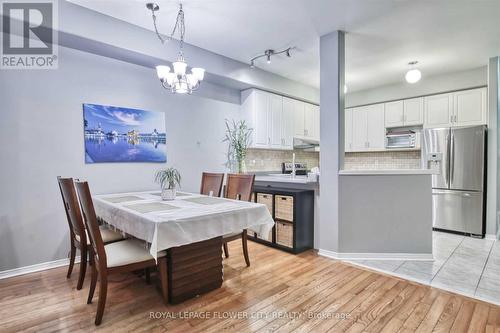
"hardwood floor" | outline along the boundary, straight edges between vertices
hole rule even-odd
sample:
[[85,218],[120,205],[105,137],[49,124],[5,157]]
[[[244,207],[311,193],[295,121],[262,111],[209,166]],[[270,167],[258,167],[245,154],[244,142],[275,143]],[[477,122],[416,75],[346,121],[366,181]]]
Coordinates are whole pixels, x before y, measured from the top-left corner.
[[110,331],[159,332],[163,331],[182,332],[247,332],[251,331],[306,332],[414,332],[500,332],[500,307],[404,280],[359,268],[318,256],[311,251],[295,256],[251,242],[248,243],[252,266],[247,268],[241,252],[241,242],[229,243],[231,256],[224,263],[224,282],[222,288],[177,305],[164,306],[156,286],[159,282],[156,276],[150,286],[140,277],[128,274],[114,277],[109,283],[107,304],[101,327],[94,327],[94,320],[97,302],[87,306],[86,301],[90,279],[88,275],[82,290],[76,291],[77,273],[67,280],[65,267],[8,279],[0,280],[0,332],[34,331],[40,332],[57,331]]

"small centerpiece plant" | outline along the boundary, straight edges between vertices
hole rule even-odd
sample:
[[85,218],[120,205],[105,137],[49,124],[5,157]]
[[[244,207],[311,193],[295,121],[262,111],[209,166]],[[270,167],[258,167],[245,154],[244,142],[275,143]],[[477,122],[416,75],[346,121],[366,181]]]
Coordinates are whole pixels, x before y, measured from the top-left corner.
[[237,122],[233,120],[231,122],[226,119],[226,133],[223,142],[228,142],[227,161],[226,165],[232,172],[245,173],[246,171],[245,159],[246,157],[248,148],[251,142],[251,136],[253,129],[248,127],[245,121],[241,120]]
[[160,184],[162,190],[161,194],[162,200],[174,200],[176,196],[176,187],[179,186],[180,188],[181,177],[180,172],[176,169],[171,167],[169,168],[160,170],[156,172],[155,178],[155,182]]

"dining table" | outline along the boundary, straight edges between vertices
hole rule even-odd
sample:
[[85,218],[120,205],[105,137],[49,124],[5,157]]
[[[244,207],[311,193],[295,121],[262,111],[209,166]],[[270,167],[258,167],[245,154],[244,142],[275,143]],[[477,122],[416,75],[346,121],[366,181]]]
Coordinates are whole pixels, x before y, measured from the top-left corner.
[[209,291],[219,288],[223,282],[222,236],[248,229],[254,232],[261,238],[266,239],[274,225],[272,217],[266,206],[260,203],[228,199],[186,192],[178,192],[174,200],[162,200],[160,191],[133,192],[92,195],[96,214],[109,228],[120,231],[124,234],[144,241],[144,245],[156,260],[159,251],[167,250],[168,290],[169,303],[176,304]]

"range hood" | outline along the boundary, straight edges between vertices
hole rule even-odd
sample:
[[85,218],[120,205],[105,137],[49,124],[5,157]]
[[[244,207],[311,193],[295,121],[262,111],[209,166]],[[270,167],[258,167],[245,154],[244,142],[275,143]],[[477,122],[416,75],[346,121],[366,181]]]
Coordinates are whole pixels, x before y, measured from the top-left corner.
[[306,151],[319,151],[319,140],[307,137],[297,136],[296,135],[293,139],[293,143],[294,149],[302,149]]

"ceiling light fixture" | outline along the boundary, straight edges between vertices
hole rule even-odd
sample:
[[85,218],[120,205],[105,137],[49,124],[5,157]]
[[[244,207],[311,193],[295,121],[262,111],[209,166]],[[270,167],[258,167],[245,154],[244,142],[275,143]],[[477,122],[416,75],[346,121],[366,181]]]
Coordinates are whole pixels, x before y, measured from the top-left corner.
[[268,49],[264,51],[264,53],[257,56],[256,56],[250,60],[250,68],[255,68],[255,61],[260,58],[265,57],[266,57],[267,63],[268,64],[272,63],[271,62],[271,57],[280,54],[285,53],[287,57],[291,57],[291,50],[295,48],[296,47],[290,47],[288,48],[280,51],[276,51],[272,49]]
[[171,40],[172,40],[177,31],[179,35],[179,47],[180,47],[177,60],[172,63],[173,71],[171,72],[169,66],[163,65],[156,66],[157,75],[160,80],[163,87],[169,90],[173,93],[185,94],[186,93],[190,94],[194,91],[199,88],[201,82],[204,78],[205,69],[201,68],[192,68],[190,73],[186,73],[187,64],[184,57],[183,47],[184,43],[185,29],[184,13],[182,4],[179,4],[179,10],[177,16],[175,25],[169,37],[165,39],[160,34],[157,27],[155,12],[159,11],[159,5],[155,3],[147,3],[146,6],[152,13],[153,23],[156,34],[162,44]]
[[408,70],[405,76],[406,81],[411,84],[413,84],[417,82],[421,79],[421,73],[419,69],[413,67],[419,62],[417,61],[412,61],[407,64],[410,66],[410,70]]

